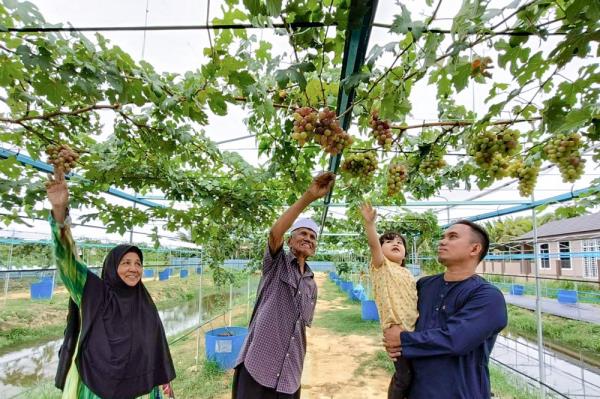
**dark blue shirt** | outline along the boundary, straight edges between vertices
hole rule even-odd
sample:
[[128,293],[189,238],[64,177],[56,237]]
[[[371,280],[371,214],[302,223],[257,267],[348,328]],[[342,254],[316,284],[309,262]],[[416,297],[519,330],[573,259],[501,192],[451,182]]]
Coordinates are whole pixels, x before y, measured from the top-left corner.
[[482,399],[491,397],[488,365],[489,357],[498,334],[507,324],[507,310],[503,294],[495,287],[482,278],[476,275],[460,282],[445,282],[443,274],[421,278],[417,283],[419,316],[414,332],[401,332],[402,355],[413,362],[414,374],[413,382],[409,399],[445,399],[468,398]]

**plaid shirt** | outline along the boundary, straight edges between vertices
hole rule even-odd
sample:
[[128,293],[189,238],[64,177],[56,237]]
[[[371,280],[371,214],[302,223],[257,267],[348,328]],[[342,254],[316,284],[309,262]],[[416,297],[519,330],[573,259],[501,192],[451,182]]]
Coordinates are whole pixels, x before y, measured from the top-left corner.
[[262,294],[253,319],[250,324],[248,335],[238,360],[237,365],[243,363],[250,374],[259,384],[285,394],[292,394],[299,390],[304,359],[306,352],[306,340],[305,327],[311,325],[317,297],[317,289],[312,270],[305,263],[305,272],[301,276],[297,260],[291,252],[287,253],[282,249],[272,256],[267,246],[263,263]]

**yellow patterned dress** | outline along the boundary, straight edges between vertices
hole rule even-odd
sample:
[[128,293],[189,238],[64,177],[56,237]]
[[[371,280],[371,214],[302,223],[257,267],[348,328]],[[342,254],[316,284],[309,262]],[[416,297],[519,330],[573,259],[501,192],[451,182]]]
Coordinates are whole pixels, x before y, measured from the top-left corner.
[[370,273],[372,281],[375,302],[377,306],[382,329],[386,329],[393,325],[398,325],[405,331],[414,331],[416,321],[418,317],[417,304],[417,295],[416,282],[410,271],[406,268],[384,257],[384,261],[381,266],[376,266],[371,262],[370,269]]

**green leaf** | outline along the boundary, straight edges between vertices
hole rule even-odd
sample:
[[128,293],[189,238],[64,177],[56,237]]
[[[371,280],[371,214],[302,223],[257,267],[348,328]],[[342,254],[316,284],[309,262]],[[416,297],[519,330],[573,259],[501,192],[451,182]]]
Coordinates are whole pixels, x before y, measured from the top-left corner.
[[269,42],[260,40],[259,48],[258,48],[255,53],[258,61],[265,61],[270,60],[270,51],[272,48],[272,44]]
[[255,79],[246,71],[234,71],[229,74],[229,83],[237,86],[245,90],[247,87],[256,83]]
[[412,28],[412,23],[410,11],[408,10],[404,4],[401,4],[401,9],[402,11],[400,15],[396,15],[391,27],[390,31],[395,33],[404,34],[408,32]]
[[352,89],[356,87],[361,83],[367,83],[372,75],[366,72],[358,72],[342,80],[342,84],[345,92],[349,92]]
[[270,16],[274,17],[278,17],[281,12],[282,6],[282,0],[267,0],[266,3],[267,12]]
[[580,109],[573,109],[564,117],[564,121],[558,129],[558,132],[566,132],[570,131],[575,130],[580,127],[586,125],[592,118],[591,107],[587,107]]
[[261,14],[261,1],[259,0],[243,0],[243,5],[247,8],[251,15],[257,15]]
[[217,115],[223,116],[227,114],[227,105],[224,97],[220,92],[214,91],[208,98],[208,103],[211,110],[213,112]]
[[471,64],[469,62],[461,64],[454,69],[454,73],[452,75],[452,82],[457,92],[461,91],[468,85],[468,81],[471,71]]

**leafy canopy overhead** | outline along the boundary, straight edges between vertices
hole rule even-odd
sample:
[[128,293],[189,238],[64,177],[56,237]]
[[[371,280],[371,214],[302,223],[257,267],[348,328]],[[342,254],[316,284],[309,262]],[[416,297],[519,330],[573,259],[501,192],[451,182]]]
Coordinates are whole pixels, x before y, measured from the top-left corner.
[[[158,73],[148,62],[138,61],[97,33],[93,39],[79,33],[18,33],[9,29],[47,25],[32,3],[11,1],[0,4],[0,137],[3,149],[16,149],[44,162],[46,146],[66,143],[82,154],[70,184],[74,206],[97,210],[87,218],[99,218],[110,231],[122,232],[155,219],[165,221],[167,230],[190,230],[192,241],[216,248],[233,248],[253,232],[266,230],[282,207],[294,200],[307,185],[314,171],[326,165],[328,157],[317,144],[300,146],[292,136],[294,128],[293,110],[302,107],[335,109],[340,90],[356,89],[356,96],[349,111],[359,126],[352,145],[342,155],[370,152],[377,154],[377,168],[353,168],[370,172],[363,175],[343,175],[336,187],[333,200],[355,202],[369,191],[373,200],[386,205],[402,204],[407,193],[418,199],[434,196],[441,188],[486,187],[509,175],[520,179],[523,196],[533,190],[541,162],[555,162],[566,180],[573,181],[582,176],[583,152],[593,148],[600,137],[600,76],[597,63],[588,61],[598,56],[600,4],[588,0],[515,1],[502,10],[492,8],[493,2],[464,1],[447,32],[435,27],[440,2],[428,0],[429,17],[418,21],[403,4],[398,7],[389,31],[390,42],[373,45],[360,72],[339,81],[350,0],[274,0],[227,0],[214,24],[250,23],[261,26],[284,22],[286,27],[273,30],[290,41],[285,54],[244,29],[214,29],[210,47],[203,49],[208,61],[195,70],[184,73]],[[10,157],[0,160],[0,204],[6,211],[3,222],[21,221],[20,215],[37,216],[44,194],[42,174]],[[225,116],[238,103],[247,111],[246,127],[255,135],[260,152],[270,160],[262,167],[253,167],[237,154],[221,151],[203,132],[210,112]],[[165,207],[135,208],[112,204],[103,194],[110,186],[143,194],[161,192],[167,200]],[[438,122],[407,126],[413,105],[419,100],[418,85],[435,87]],[[486,88],[486,113],[479,115],[459,104],[458,97],[471,81]],[[402,164],[406,172],[390,192],[387,172],[389,163]],[[293,27],[297,22],[320,22],[327,26],[310,28]],[[112,126],[102,126],[99,113],[112,115]],[[564,70],[577,70],[568,80],[563,76]],[[447,162],[449,152],[463,155]],[[394,61],[386,65],[381,62],[389,56]],[[373,126],[382,126],[384,130],[373,133]]]

